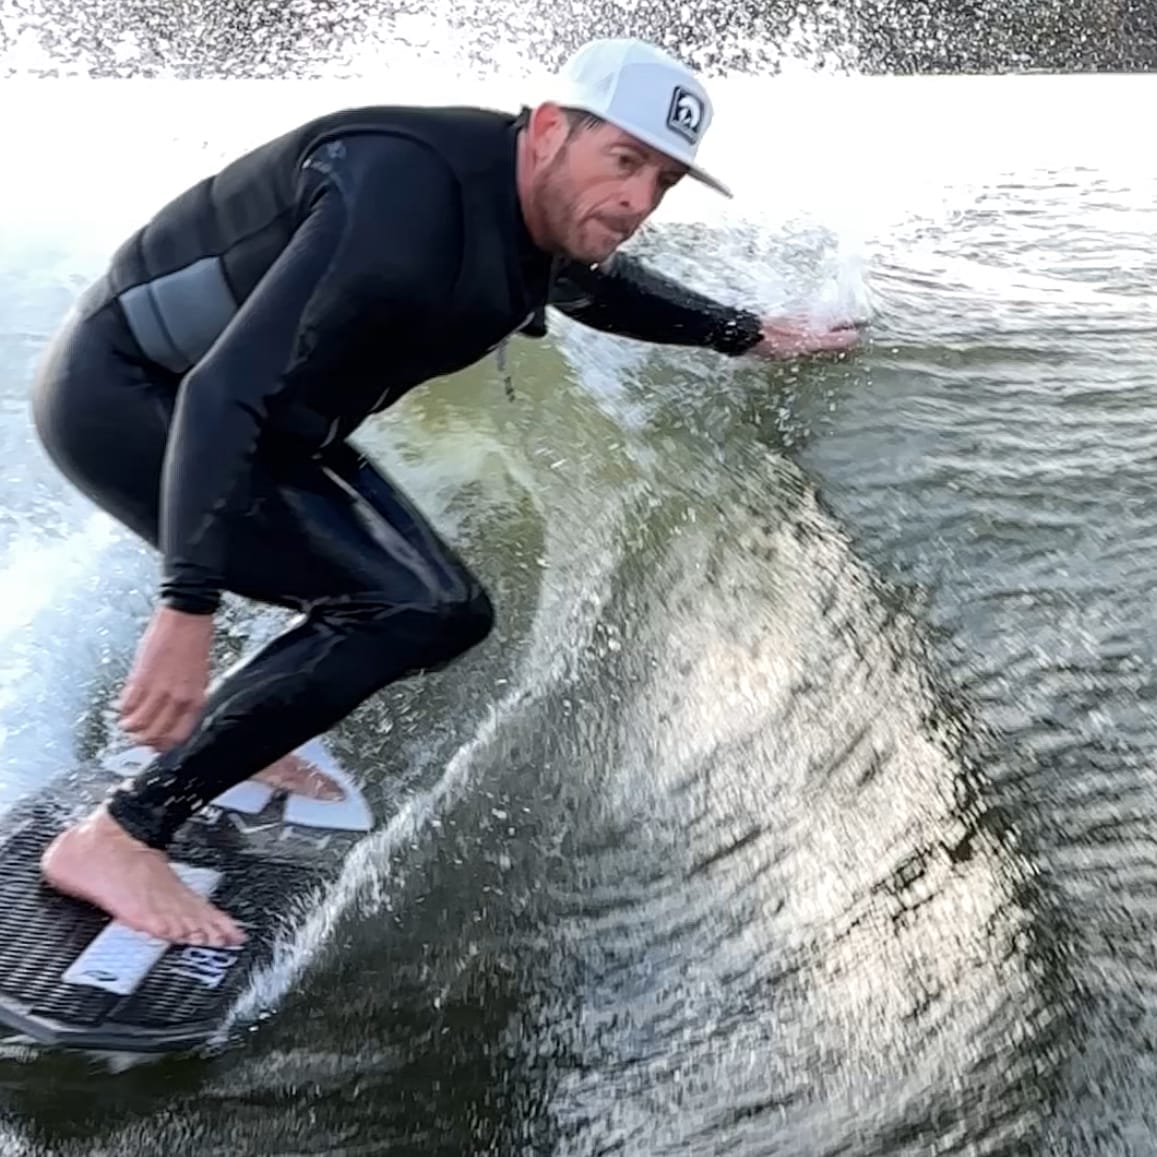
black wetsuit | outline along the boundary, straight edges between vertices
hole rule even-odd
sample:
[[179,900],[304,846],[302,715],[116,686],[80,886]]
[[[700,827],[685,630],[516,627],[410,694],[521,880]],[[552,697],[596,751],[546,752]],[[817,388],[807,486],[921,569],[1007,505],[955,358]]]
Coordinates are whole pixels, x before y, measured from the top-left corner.
[[478,110],[372,108],[343,111],[308,123],[251,152],[176,198],[117,251],[105,276],[85,294],[51,347],[35,386],[34,415],[41,438],[57,466],[98,505],[162,552],[162,602],[185,612],[212,613],[223,590],[303,612],[303,618],[217,685],[192,736],[112,793],[110,811],[126,831],[161,848],[192,813],[220,793],[337,723],[371,694],[404,675],[439,667],[484,639],[492,627],[493,607],[477,579],[390,482],[345,440],[364,419],[423,382],[474,363],[516,331],[542,334],[547,303],[595,327],[647,340],[742,353],[758,339],[759,318],[700,297],[621,256],[599,270],[554,261],[531,242],[520,213],[514,176],[518,117]]

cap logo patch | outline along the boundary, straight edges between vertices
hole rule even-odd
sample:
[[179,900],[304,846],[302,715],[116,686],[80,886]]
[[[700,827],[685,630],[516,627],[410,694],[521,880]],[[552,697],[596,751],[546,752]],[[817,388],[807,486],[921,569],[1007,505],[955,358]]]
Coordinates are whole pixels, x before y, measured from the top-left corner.
[[704,114],[704,104],[698,95],[680,86],[674,88],[667,116],[667,127],[692,145],[696,143],[701,130]]

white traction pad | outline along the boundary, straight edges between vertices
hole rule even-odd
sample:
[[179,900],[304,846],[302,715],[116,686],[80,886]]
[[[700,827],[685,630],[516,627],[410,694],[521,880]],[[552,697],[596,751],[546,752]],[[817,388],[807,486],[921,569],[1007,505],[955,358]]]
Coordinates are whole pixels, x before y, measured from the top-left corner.
[[[148,973],[172,946],[169,942],[132,929],[117,921],[107,925],[63,974],[62,978],[66,983],[93,987],[121,996],[127,996],[135,991]],[[179,879],[203,898],[210,897],[222,875],[214,869],[173,862],[172,866]]]

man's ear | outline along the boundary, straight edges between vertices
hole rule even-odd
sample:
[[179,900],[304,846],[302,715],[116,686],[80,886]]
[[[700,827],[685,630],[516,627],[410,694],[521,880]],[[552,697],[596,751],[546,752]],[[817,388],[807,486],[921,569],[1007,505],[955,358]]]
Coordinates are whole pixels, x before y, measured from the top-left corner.
[[552,102],[544,102],[531,110],[527,125],[528,142],[533,156],[540,162],[549,162],[564,146],[569,136],[570,124],[564,111],[560,106]]

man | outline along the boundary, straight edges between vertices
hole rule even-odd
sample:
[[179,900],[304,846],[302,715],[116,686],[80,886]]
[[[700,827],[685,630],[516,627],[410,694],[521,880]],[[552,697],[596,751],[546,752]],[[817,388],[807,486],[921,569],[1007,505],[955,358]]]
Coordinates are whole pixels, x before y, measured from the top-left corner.
[[[122,246],[58,335],[36,382],[34,410],[39,435],[59,468],[100,506],[161,552],[159,600],[120,700],[122,727],[158,752],[152,763],[46,849],[41,870],[55,888],[86,899],[128,925],[165,939],[222,946],[243,941],[232,918],[183,886],[163,851],[190,815],[234,784],[259,774],[285,784],[301,772],[286,761],[296,746],[334,726],[369,696],[396,679],[446,664],[488,636],[493,608],[476,578],[389,481],[345,441],[364,419],[432,377],[460,370],[520,331],[541,334],[548,302],[591,326],[643,340],[774,357],[851,348],[857,336],[850,327],[817,334],[710,301],[616,253],[686,173],[727,194],[695,161],[713,110],[699,79],[663,52],[638,41],[596,41],[579,50],[556,79],[552,98],[515,117],[478,109],[366,108],[323,116],[263,145],[177,197]],[[207,690],[214,613],[223,590],[303,612],[294,626]]]

